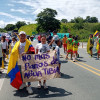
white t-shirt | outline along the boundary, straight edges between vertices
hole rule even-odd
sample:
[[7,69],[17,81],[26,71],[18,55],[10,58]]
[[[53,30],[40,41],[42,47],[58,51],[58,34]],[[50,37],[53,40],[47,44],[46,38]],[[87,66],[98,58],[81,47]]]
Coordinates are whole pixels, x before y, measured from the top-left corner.
[[52,44],[53,47],[56,47],[56,45],[55,41],[58,40],[59,40],[59,36],[58,35],[54,35],[53,38],[54,42]]
[[2,49],[6,49],[8,45],[8,42],[6,40],[5,42],[1,42],[2,48]]
[[38,45],[37,43],[36,49],[38,49],[38,54],[40,54],[48,52],[50,49],[48,45],[49,44],[45,44],[39,43]]
[[21,55],[23,53],[25,48],[26,42],[22,43],[20,41],[19,52]]

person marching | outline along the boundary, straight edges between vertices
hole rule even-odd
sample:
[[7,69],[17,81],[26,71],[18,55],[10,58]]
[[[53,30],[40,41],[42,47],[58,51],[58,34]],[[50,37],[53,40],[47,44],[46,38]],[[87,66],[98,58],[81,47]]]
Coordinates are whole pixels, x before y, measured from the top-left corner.
[[32,95],[33,91],[31,87],[31,83],[29,82],[28,81],[28,86],[26,86],[26,83],[23,83],[21,73],[21,67],[22,66],[18,65],[18,58],[22,57],[21,56],[21,55],[26,54],[35,54],[35,50],[32,45],[30,41],[27,39],[26,38],[26,33],[23,31],[22,30],[19,34],[19,41],[17,42],[16,43],[11,52],[10,59],[9,60],[8,69],[7,73],[8,75],[11,79],[11,85],[16,88],[19,89],[24,89],[22,88],[26,87],[26,89],[30,95],[31,93]]
[[59,73],[60,71],[61,64],[60,57],[60,48],[59,48],[61,44],[61,42],[62,41],[58,40],[54,42],[57,44],[57,45],[55,49],[57,57],[59,64]]
[[79,43],[77,40],[77,37],[75,37],[73,43],[72,42],[73,48],[73,62],[75,62],[76,57],[77,59],[78,51],[77,53],[78,49]]
[[57,35],[57,31],[55,29],[53,32],[53,37],[50,43],[49,44],[50,47],[52,45],[53,50],[55,50],[56,45],[55,41],[60,40],[59,36]]
[[[37,44],[36,47],[36,54],[40,54],[48,52],[50,52],[50,50],[49,46],[46,42],[46,37],[47,36],[43,35],[41,37],[41,43]],[[49,88],[46,86],[46,80],[44,80],[43,83],[44,89],[45,89]],[[41,80],[40,80],[38,84],[38,88],[41,88],[42,85]]]
[[93,54],[92,50],[94,45],[93,34],[90,34],[90,47],[89,47],[91,58],[93,55]]
[[5,61],[7,50],[8,52],[8,42],[6,40],[6,36],[2,36],[2,40],[1,41],[3,54],[3,60]]
[[69,37],[66,42],[67,44],[67,52],[66,59],[68,59],[68,55],[71,54],[71,59],[72,61],[73,50],[72,41],[73,43],[72,35],[70,33]]
[[100,52],[100,32],[98,36],[97,47],[97,60],[99,60]]
[[67,36],[65,34],[62,42],[63,42],[64,53],[67,52],[67,45],[66,40],[67,42]]
[[12,50],[16,42],[17,41],[15,37],[12,37],[11,47],[11,51]]

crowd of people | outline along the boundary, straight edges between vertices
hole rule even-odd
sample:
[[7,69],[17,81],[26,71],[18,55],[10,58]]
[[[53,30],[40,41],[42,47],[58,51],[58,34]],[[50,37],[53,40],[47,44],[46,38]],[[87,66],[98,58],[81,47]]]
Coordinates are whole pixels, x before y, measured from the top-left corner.
[[[7,42],[9,41],[7,41],[5,36],[2,36],[2,38],[0,44],[0,66],[2,66],[2,61],[6,62],[5,61],[6,55],[8,55],[8,49],[10,50],[11,47],[11,54],[10,58],[13,58],[13,61],[11,60],[9,60],[9,64],[8,67],[10,67],[10,63],[13,63],[14,60],[14,65],[16,60],[17,63],[17,58],[13,56],[16,56],[26,54],[41,54],[45,53],[50,52],[50,49],[54,50],[57,56],[57,58],[59,62],[59,73],[61,68],[60,53],[60,48],[63,43],[64,54],[66,55],[66,58],[67,60],[70,53],[71,57],[71,61],[72,59],[74,63],[77,59],[79,54],[78,51],[79,44],[78,40],[78,36],[72,36],[70,33],[68,38],[65,34],[62,40],[61,42],[61,40],[57,34],[57,30],[53,31],[53,35],[52,37],[50,33],[47,37],[45,34],[40,35],[37,37],[38,43],[34,49],[34,47],[31,43],[27,38],[26,33],[23,31],[20,32],[18,38],[19,38],[19,42],[15,37],[12,37],[12,40],[10,44]],[[22,88],[27,87],[26,90],[27,90],[29,94],[33,93],[31,86],[31,82],[28,82],[26,87],[26,83],[23,82],[21,86],[20,85],[20,89],[24,89]],[[92,57],[93,54],[92,51],[94,43],[93,35],[91,33],[90,37],[89,41],[90,41],[89,49],[91,57]],[[99,59],[100,53],[100,34],[99,32],[98,39],[96,39],[97,45],[97,59]],[[46,80],[43,80],[43,84],[41,80],[40,80],[38,83],[38,88],[41,88],[42,85],[42,83],[45,90],[46,89],[49,87],[46,85]],[[21,73],[21,67],[22,66],[18,65],[20,71]],[[1,71],[0,71],[1,74],[3,72]],[[10,76],[9,74],[7,75]],[[7,72],[9,73],[9,71]]]

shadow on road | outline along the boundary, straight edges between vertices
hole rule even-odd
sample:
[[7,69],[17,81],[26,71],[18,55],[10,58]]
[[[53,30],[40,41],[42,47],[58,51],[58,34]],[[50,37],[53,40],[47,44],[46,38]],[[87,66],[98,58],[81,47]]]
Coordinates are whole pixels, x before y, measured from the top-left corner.
[[61,74],[61,78],[68,79],[73,78],[75,77],[62,73]]
[[64,60],[59,61],[62,63],[68,63],[68,61]]
[[[48,89],[43,89],[43,87],[40,89],[34,88],[33,86],[32,90],[33,88],[33,95],[32,93],[31,97],[28,98],[49,98],[58,97],[62,97],[72,95],[72,93],[65,90],[61,88],[53,87],[49,86]],[[15,91],[13,92],[15,92],[14,96],[24,97],[28,97],[29,95],[26,90],[27,89],[25,89],[18,91],[19,90]]]

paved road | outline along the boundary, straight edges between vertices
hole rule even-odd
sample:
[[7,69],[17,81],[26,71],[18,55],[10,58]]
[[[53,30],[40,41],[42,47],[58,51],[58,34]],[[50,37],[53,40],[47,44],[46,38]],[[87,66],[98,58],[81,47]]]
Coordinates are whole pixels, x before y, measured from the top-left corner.
[[[28,95],[27,91],[25,89],[23,90],[18,91],[12,87],[10,85],[10,81],[8,77],[6,76],[5,78],[6,68],[3,75],[1,76],[0,81],[0,100],[34,100],[32,99],[36,100],[40,99],[45,100],[81,100],[99,100],[100,98],[100,60],[95,60],[96,56],[95,56],[92,58],[91,59],[87,53],[86,54],[86,49],[84,46],[83,50],[80,46],[79,50],[80,58],[79,58],[80,60],[76,62],[75,63],[70,60],[66,61],[64,57],[65,57],[65,54],[63,53],[63,49],[61,49],[61,53],[62,55],[61,60],[62,64],[61,69],[61,78],[51,80],[47,81],[47,85],[49,86],[48,90],[42,90],[44,89],[38,90],[37,87],[37,82],[32,83],[32,87],[34,92],[32,95]],[[36,44],[35,42],[34,45]]]

